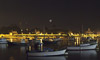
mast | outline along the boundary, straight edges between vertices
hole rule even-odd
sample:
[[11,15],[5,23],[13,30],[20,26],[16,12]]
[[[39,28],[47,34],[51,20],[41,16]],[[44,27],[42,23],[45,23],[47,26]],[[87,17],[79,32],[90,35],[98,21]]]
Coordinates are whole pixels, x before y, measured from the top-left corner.
[[82,25],[82,35],[83,33],[83,23]]
[[43,30],[44,38],[45,40],[45,26],[43,26]]

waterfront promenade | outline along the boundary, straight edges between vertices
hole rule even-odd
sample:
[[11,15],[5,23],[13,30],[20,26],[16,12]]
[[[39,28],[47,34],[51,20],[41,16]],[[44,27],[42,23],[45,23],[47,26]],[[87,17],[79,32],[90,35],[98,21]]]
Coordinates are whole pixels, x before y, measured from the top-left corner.
[[16,40],[21,39],[26,39],[27,38],[31,40],[32,39],[36,38],[37,37],[41,39],[46,38],[66,38],[70,36],[71,38],[71,36],[78,37],[90,37],[95,38],[96,36],[96,38],[99,37],[100,37],[100,34],[85,34],[71,33],[65,34],[57,33],[59,34],[50,33],[52,34],[44,33],[46,34],[41,33],[37,34],[30,34],[32,33],[26,34],[22,34],[24,33],[20,34],[12,32],[8,33],[10,34],[0,34],[0,38],[5,38],[9,40],[14,39],[18,39]]

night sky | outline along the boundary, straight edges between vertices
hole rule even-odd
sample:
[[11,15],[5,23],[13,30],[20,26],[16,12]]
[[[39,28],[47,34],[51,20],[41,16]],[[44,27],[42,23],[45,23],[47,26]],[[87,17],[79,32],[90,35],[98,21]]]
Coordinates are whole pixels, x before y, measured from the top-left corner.
[[[48,28],[50,25],[51,24],[51,25],[53,24],[54,26],[55,24],[56,28],[66,29],[79,30],[80,30],[82,25],[83,25],[84,29],[90,28],[93,29],[100,29],[100,2],[98,1],[92,0],[94,1],[90,0],[82,0],[84,1],[80,0],[79,1],[73,0],[0,0],[0,27],[3,26],[5,26],[13,24],[21,25],[23,28],[27,28],[27,27],[29,28],[40,27],[40,28],[44,26],[42,25],[46,25]],[[52,19],[52,24],[50,23],[49,20]]]

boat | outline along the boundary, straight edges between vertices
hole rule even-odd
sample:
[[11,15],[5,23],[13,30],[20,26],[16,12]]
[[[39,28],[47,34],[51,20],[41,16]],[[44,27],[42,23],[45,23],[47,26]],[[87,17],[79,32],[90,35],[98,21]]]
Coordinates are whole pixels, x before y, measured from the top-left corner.
[[83,43],[92,44],[97,44],[98,43],[97,40],[94,39],[90,37],[88,37],[84,39],[82,37],[81,40]]
[[[39,48],[40,49],[30,50],[32,51],[27,51],[27,56],[37,56],[35,57],[39,56],[37,57],[42,56],[40,57],[45,56],[53,56],[60,55],[64,55],[66,51],[66,49],[59,50],[57,51],[53,51],[53,50],[49,48],[45,48],[44,50],[43,46],[43,42],[42,41],[44,40],[40,39],[40,40],[35,39],[34,41],[36,45],[35,44],[35,48]],[[32,48],[32,47],[31,46],[31,48]],[[35,50],[36,50],[36,51],[35,52]]]
[[59,38],[55,38],[53,39],[43,39],[43,43],[46,44],[57,44],[63,40]]
[[21,39],[21,44],[25,44],[25,39]]
[[23,45],[21,46],[27,45],[27,44],[24,39],[23,40],[22,38],[20,43],[16,42],[12,42],[8,41],[8,45],[10,46],[19,45]]
[[53,41],[62,41],[62,39],[60,38],[54,38]]
[[81,40],[82,38],[82,44],[81,44],[78,46],[68,46],[67,49],[70,50],[91,50],[96,49],[98,42],[97,44],[97,40],[95,40],[89,37],[90,38],[85,39],[84,37],[84,40],[82,36]]
[[27,52],[27,55],[30,56],[53,56],[64,55],[66,51],[66,49],[62,50],[56,51],[49,51],[37,52],[31,51]]
[[75,37],[73,36],[68,38],[70,39],[67,41],[73,41],[74,42],[75,41]]
[[20,45],[16,42],[12,42],[8,41],[8,44],[9,46]]
[[92,44],[94,45],[88,44],[82,44],[84,45],[76,46],[68,46],[67,49],[70,50],[91,50],[96,49],[97,44]]
[[19,45],[27,45],[27,42],[26,44],[25,39],[21,39],[21,43],[20,41]]
[[8,43],[6,39],[5,38],[1,38],[3,39],[0,39],[0,44],[7,44]]
[[80,44],[80,46],[87,46],[91,44],[88,43],[84,43],[86,44]]

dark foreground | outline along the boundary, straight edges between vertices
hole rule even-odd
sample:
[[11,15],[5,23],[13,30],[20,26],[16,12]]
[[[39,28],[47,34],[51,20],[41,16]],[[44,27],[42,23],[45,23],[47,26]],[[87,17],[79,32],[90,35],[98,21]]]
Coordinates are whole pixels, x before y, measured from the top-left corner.
[[44,57],[27,57],[26,51],[27,47],[25,46],[9,46],[5,44],[0,44],[0,60],[100,60],[100,51],[98,50],[93,50],[79,51],[68,51],[68,55],[66,56],[58,56]]

